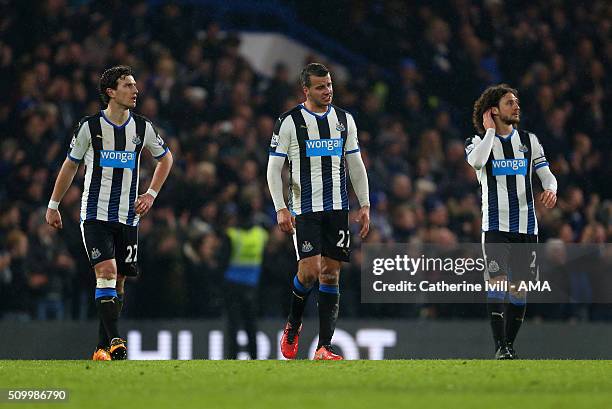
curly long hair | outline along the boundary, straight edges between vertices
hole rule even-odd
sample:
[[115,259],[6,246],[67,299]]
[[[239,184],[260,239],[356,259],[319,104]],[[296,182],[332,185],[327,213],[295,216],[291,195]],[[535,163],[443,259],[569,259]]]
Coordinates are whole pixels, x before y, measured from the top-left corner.
[[501,84],[488,87],[480,96],[474,104],[472,118],[473,125],[479,134],[484,134],[485,130],[483,126],[483,115],[485,111],[493,107],[499,107],[499,103],[502,97],[509,92],[518,97],[518,91],[507,84]]

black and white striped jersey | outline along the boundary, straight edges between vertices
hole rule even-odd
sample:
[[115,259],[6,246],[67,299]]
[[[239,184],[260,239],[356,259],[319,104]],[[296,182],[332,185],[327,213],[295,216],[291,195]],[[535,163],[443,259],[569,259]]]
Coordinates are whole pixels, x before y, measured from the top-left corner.
[[349,209],[347,188],[346,165],[345,156],[359,152],[356,124],[351,114],[331,104],[326,113],[318,114],[310,111],[301,104],[281,115],[276,123],[270,146],[270,155],[288,157],[290,173],[289,193],[289,209],[296,215],[313,212]]
[[[548,165],[542,146],[535,134],[515,129],[511,134],[505,137],[495,135],[492,149],[485,166],[476,170],[482,193],[482,231],[497,231],[528,234],[538,234],[538,227],[534,204],[532,179],[533,171]],[[466,140],[466,159],[482,139],[478,135]]]
[[78,163],[84,161],[86,170],[81,205],[81,221],[89,220],[112,221],[134,226],[138,224],[139,216],[135,213],[134,204],[138,193],[140,153],[143,147],[147,148],[156,159],[160,159],[168,152],[168,148],[149,120],[141,116],[130,112],[128,120],[122,125],[118,126],[109,121],[102,112],[83,118],[79,123],[71,142],[68,157]]

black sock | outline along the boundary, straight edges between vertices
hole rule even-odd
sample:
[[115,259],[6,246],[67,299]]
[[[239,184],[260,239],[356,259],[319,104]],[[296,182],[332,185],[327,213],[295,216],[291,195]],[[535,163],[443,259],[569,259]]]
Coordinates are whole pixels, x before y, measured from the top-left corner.
[[513,297],[510,297],[510,301],[506,307],[506,321],[505,325],[506,339],[506,343],[513,344],[521,326],[523,322],[525,314],[526,308],[526,304],[524,300],[517,299]]
[[110,342],[107,336],[106,330],[104,326],[104,324],[101,318],[99,320],[99,339],[97,349],[101,349],[99,348],[105,349],[109,347]]
[[118,319],[117,298],[116,296],[107,295],[95,299],[99,317],[103,324],[106,331],[107,338],[111,340],[119,337],[118,325],[117,323]]
[[319,284],[319,300],[318,305],[320,326],[319,335],[319,340],[317,349],[323,346],[331,345],[331,341],[334,333],[339,310],[339,295],[338,286]]
[[294,327],[299,326],[301,323],[304,310],[307,300],[312,288],[307,288],[299,281],[297,273],[293,281],[292,288],[292,292],[290,310],[288,320],[290,324]]
[[[103,322],[102,318],[100,316],[99,323],[99,339],[97,348],[100,349],[100,348],[107,349],[110,345],[110,340],[107,335],[106,329]],[[120,316],[122,309],[124,301],[124,293],[117,293],[117,298],[115,299],[115,303],[117,311],[118,317]]]
[[505,307],[504,303],[505,293],[500,291],[489,291],[487,295],[487,313],[489,316],[496,351],[501,346],[505,344],[506,336],[505,332],[504,307]]

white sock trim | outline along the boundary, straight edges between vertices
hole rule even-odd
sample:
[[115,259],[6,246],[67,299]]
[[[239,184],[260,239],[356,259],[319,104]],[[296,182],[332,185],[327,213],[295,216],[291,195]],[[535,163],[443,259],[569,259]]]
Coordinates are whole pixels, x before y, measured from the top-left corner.
[[109,279],[97,278],[96,281],[96,288],[116,288],[116,279]]

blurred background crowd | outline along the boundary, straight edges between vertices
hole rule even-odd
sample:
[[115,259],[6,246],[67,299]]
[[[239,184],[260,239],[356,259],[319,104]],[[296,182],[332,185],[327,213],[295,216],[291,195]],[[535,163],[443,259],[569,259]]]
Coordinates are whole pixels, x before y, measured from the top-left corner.
[[[292,241],[275,226],[276,218],[265,180],[269,144],[276,116],[303,101],[301,89],[287,67],[279,63],[273,77],[263,77],[240,53],[240,32],[232,30],[241,23],[210,11],[220,2],[74,1],[15,2],[0,0],[0,315],[7,319],[85,319],[94,315],[93,300],[94,280],[82,245],[78,213],[83,177],[82,167],[60,206],[65,228],[59,232],[43,223],[46,205],[77,120],[101,109],[96,87],[101,71],[115,64],[132,65],[140,93],[136,110],[152,120],[172,150],[176,163],[151,212],[140,223],[138,258],[142,276],[127,283],[126,318],[220,317],[223,313],[223,245],[226,226],[234,225],[241,205],[249,202],[252,220],[270,230],[259,288],[258,315],[279,318],[286,316],[290,282],[297,269]],[[537,205],[541,241],[557,239],[567,243],[607,243],[611,238],[610,132],[605,124],[611,122],[612,4],[606,1],[559,1],[445,0],[423,2],[342,0],[330,5],[328,1],[283,2],[305,24],[363,59],[364,63],[349,65],[349,77],[334,81],[334,103],[354,114],[370,183],[372,227],[367,243],[416,242],[443,243],[480,241],[480,197],[475,173],[464,160],[464,140],[473,134],[471,123],[472,104],[487,85],[506,81],[520,91],[522,127],[538,134],[559,184],[558,206],[549,212]],[[450,318],[484,316],[484,309],[477,305],[381,305],[360,303],[360,242],[354,234],[352,261],[341,272],[342,316]],[[611,308],[553,305],[528,310],[528,316],[561,319],[612,319]],[[140,187],[147,188],[155,162],[144,153]],[[593,283],[580,282],[585,304]],[[280,30],[271,21],[261,21],[260,30]],[[351,209],[359,207],[352,196]],[[334,71],[332,54],[328,66]]]

